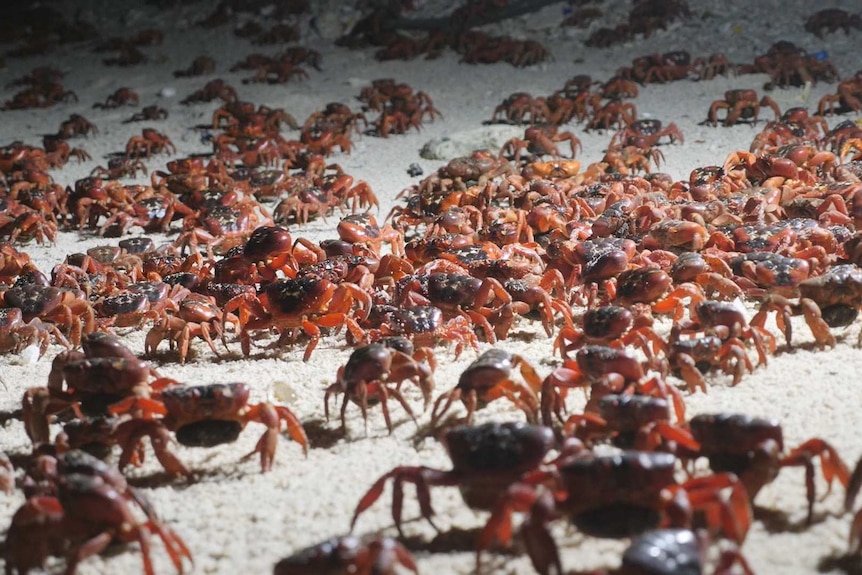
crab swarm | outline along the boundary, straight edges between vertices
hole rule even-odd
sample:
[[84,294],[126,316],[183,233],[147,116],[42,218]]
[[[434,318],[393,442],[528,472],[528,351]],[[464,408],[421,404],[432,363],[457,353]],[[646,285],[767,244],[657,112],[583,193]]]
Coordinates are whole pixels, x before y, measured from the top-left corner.
[[[452,160],[404,191],[385,219],[370,213],[381,206],[373,190],[327,158],[352,151],[354,136],[399,136],[441,116],[427,93],[390,78],[376,79],[358,93],[359,108],[331,102],[300,123],[286,110],[242,100],[236,87],[214,78],[182,100],[187,107],[218,100],[210,121],[197,127],[211,154],[179,157],[170,136],[148,125],[88,175],[63,187],[51,173],[71,160],[88,161],[89,154],[68,140],[100,137],[97,125],[75,112],[37,147],[14,141],[0,147],[3,210],[0,216],[0,353],[46,352],[58,344],[47,380],[26,390],[19,415],[33,450],[0,461],[0,488],[26,496],[7,530],[4,557],[9,572],[43,567],[52,555],[64,558],[69,572],[113,541],[138,543],[146,575],[155,574],[150,541],[157,537],[175,571],[183,573],[194,553],[123,473],[153,455],[168,477],[194,480],[196,471],[172,445],[209,448],[235,441],[251,423],[265,427],[254,447],[263,473],[272,469],[283,427],[304,452],[315,443],[292,408],[277,401],[253,401],[248,382],[193,384],[160,375],[154,357],[167,341],[167,362],[184,363],[205,348],[227,361],[299,345],[308,361],[326,334],[340,335],[351,350],[321,397],[325,416],[339,399],[340,435],[348,435],[347,409],[357,405],[368,430],[368,411],[379,409],[391,434],[393,409],[401,410],[444,444],[452,469],[401,464],[374,481],[359,500],[348,529],[354,530],[392,482],[392,520],[402,540],[404,485],[415,485],[421,517],[433,522],[431,487],[457,486],[468,508],[487,513],[475,543],[477,558],[494,545],[509,545],[517,530],[537,573],[561,573],[564,567],[550,525],[565,518],[590,537],[633,538],[616,573],[668,573],[678,564],[702,571],[709,539],[717,546],[716,572],[750,568],[741,549],[753,520],[752,500],[786,468],[805,468],[808,523],[814,521],[817,465],[824,480],[843,487],[849,512],[862,485],[862,464],[853,473],[829,441],[815,436],[788,448],[780,421],[725,412],[686,416],[687,396],[706,392],[720,371],[732,387],[794,345],[790,317],[800,314],[819,349],[836,345],[834,330],[855,322],[862,299],[862,131],[851,121],[829,127],[826,116],[860,111],[860,71],[819,101],[816,115],[801,108],[786,109],[752,89],[732,89],[704,107],[705,125],[765,124],[748,146],[677,181],[655,169],[685,136],[675,124],[638,116],[634,101],[644,83],[711,79],[731,72],[767,74],[770,88],[837,80],[835,67],[788,42],[777,42],[751,64],[733,66],[720,54],[694,59],[681,50],[636,59],[603,83],[577,75],[548,97],[514,92],[495,108],[490,121],[530,125],[496,152],[482,149]],[[344,573],[418,571],[404,543],[373,533],[342,536],[299,551],[274,565],[276,575],[288,575],[328,568]],[[280,84],[308,77],[304,64],[320,71],[320,53],[296,46],[273,56],[251,54],[230,69],[253,72],[242,83]],[[42,66],[12,82],[21,88],[3,110],[74,104],[78,95],[62,86],[63,72]],[[465,32],[459,38],[466,63],[504,60],[521,67],[547,58],[542,46]],[[626,28],[591,35],[595,45],[609,45],[613,33],[646,34],[691,14],[684,2],[637,2]],[[23,248],[74,231],[121,239],[67,257],[41,270]],[[146,30],[129,39],[106,39],[95,50],[117,52],[105,65],[132,66],[148,61],[142,48],[161,44],[161,32]],[[544,336],[556,366],[546,369],[498,345],[527,324]],[[235,31],[258,45],[295,42],[297,30],[287,23],[266,29],[246,22]],[[609,136],[602,160],[582,166],[574,124]],[[454,383],[434,378],[441,354],[457,357],[466,350],[479,354]],[[510,402],[519,421],[472,425],[482,409],[493,401]],[[139,106],[139,94],[125,86],[92,105],[97,111]],[[298,234],[304,224],[337,217],[333,238],[316,243]],[[379,59],[423,51],[398,36],[387,38]],[[835,30],[842,15],[823,11],[805,25],[814,34]],[[167,110],[147,105],[123,122],[164,122]],[[217,63],[201,56],[176,77],[211,75]],[[862,550],[861,511],[850,522],[850,551]],[[236,9],[223,5],[200,24],[215,27]],[[29,37],[14,56],[52,49]],[[55,22],[57,44],[83,29]],[[130,349],[122,335],[144,329],[142,349]],[[586,404],[576,409],[568,390],[586,391]],[[144,185],[121,182],[140,173],[150,178]],[[171,157],[161,169],[149,170],[163,156]]]

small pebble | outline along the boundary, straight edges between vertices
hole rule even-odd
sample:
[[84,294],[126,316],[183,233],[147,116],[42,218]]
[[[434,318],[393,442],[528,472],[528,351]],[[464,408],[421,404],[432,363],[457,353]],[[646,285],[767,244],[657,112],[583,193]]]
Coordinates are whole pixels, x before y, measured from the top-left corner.
[[281,380],[275,380],[272,385],[272,393],[274,397],[278,402],[286,404],[291,404],[295,402],[297,396],[295,391],[288,382]]
[[422,176],[424,172],[422,168],[419,164],[414,162],[410,164],[407,170],[407,174],[412,177]]
[[30,345],[21,350],[19,355],[21,363],[25,365],[30,365],[35,364],[39,360],[40,354],[40,350],[39,346],[35,345]]
[[171,87],[165,87],[160,90],[158,96],[166,98],[170,98],[175,96],[177,92],[175,88]]

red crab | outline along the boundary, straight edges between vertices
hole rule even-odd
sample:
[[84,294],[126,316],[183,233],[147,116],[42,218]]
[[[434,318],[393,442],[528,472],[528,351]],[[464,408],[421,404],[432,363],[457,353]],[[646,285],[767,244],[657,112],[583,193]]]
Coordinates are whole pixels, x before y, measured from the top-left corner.
[[180,574],[184,573],[184,561],[193,562],[191,554],[181,537],[159,519],[149,501],[135,489],[129,486],[120,472],[84,452],[73,450],[54,458],[44,467],[52,470],[48,479],[52,485],[52,495],[37,495],[30,498],[15,512],[6,536],[4,556],[7,572],[27,573],[34,568],[43,568],[49,556],[66,556],[66,574],[74,575],[80,562],[93,555],[100,554],[112,541],[137,542],[140,546],[145,575],[155,575],[150,550],[150,537],[154,534],[161,540],[175,569]]
[[643,150],[647,150],[659,144],[661,138],[667,137],[670,143],[679,142],[684,143],[684,136],[674,122],[663,128],[661,120],[653,119],[642,119],[633,122],[625,127],[622,131],[616,133],[611,140],[610,147],[623,146],[634,146]]
[[389,396],[394,397],[405,409],[412,418],[414,412],[399,390],[403,381],[408,380],[418,385],[423,394],[426,409],[430,399],[434,383],[431,365],[421,361],[423,355],[427,356],[427,351],[418,350],[418,354],[413,352],[413,344],[403,338],[392,338],[381,343],[372,343],[355,350],[345,365],[339,367],[335,382],[327,388],[324,397],[325,417],[329,419],[329,400],[331,395],[343,393],[344,397],[341,407],[341,431],[346,429],[345,414],[348,401],[352,401],[360,406],[367,431],[367,409],[369,404],[380,403],[389,432],[392,433],[392,424],[387,403]]
[[396,527],[403,538],[402,525],[403,484],[411,482],[417,486],[421,515],[433,525],[430,488],[436,486],[449,486],[458,487],[467,506],[480,510],[492,510],[510,485],[527,473],[538,468],[553,445],[553,434],[550,428],[530,425],[519,422],[489,423],[478,426],[458,426],[447,430],[441,440],[452,461],[453,469],[446,471],[420,466],[401,466],[395,468],[378,479],[360,499],[351,522],[352,530],[359,516],[379,499],[387,482],[391,479],[394,483],[392,509],[392,516]]
[[764,96],[758,101],[756,91],[748,89],[735,89],[726,91],[723,100],[717,100],[712,103],[709,110],[707,123],[717,126],[718,122],[717,112],[722,109],[727,109],[727,114],[723,122],[724,126],[732,126],[741,119],[750,119],[753,124],[757,122],[761,106],[768,106],[774,111],[776,120],[781,116],[780,110],[776,102],[768,96]]
[[47,286],[30,284],[13,287],[1,293],[5,307],[14,307],[21,310],[24,322],[28,323],[34,318],[57,325],[75,347],[80,344],[82,336],[93,331],[95,327],[95,315],[91,305],[82,291],[75,289],[64,289]]
[[560,151],[556,144],[560,142],[569,142],[571,157],[574,158],[577,149],[581,147],[580,140],[570,131],[558,132],[557,126],[531,126],[525,130],[524,139],[512,138],[504,144],[500,152],[501,158],[507,155],[512,157],[516,163],[520,162],[523,149],[536,156],[550,155],[560,157]]
[[[454,388],[438,397],[432,411],[431,425],[436,428],[455,401],[461,400],[467,409],[465,423],[469,425],[476,410],[497,398],[504,397],[524,412],[528,422],[535,422],[538,417],[539,400],[537,395],[541,385],[541,381],[532,365],[519,355],[514,355],[500,349],[489,349],[466,368],[459,378],[458,384]],[[523,382],[512,379],[512,372],[515,368],[519,369]]]
[[800,281],[796,287],[799,294],[798,302],[794,302],[779,294],[770,294],[764,299],[758,312],[752,319],[751,325],[762,329],[770,312],[777,311],[776,320],[778,327],[784,334],[787,345],[791,345],[791,329],[790,316],[795,315],[804,315],[806,322],[814,337],[817,344],[822,348],[835,345],[836,341],[828,328],[847,326],[857,318],[862,300],[862,270],[854,264],[843,264],[831,267],[826,273]]
[[829,443],[819,438],[811,438],[785,454],[782,428],[777,420],[753,417],[740,414],[701,414],[691,419],[688,425],[692,436],[701,446],[694,457],[703,456],[709,458],[710,468],[717,473],[728,472],[736,475],[745,487],[749,498],[753,501],[762,488],[773,481],[782,469],[788,467],[804,467],[807,498],[808,502],[807,523],[811,524],[816,496],[813,459],[819,456],[823,475],[830,488],[834,479],[849,490],[850,472],[843,460]]
[[[707,555],[709,544],[708,537],[704,537],[702,533],[682,528],[665,528],[650,530],[635,538],[622,555],[620,569],[591,571],[590,575],[673,575],[685,573],[706,573]],[[755,575],[745,558],[737,547],[723,548],[714,564],[713,575],[723,575],[733,572],[736,565],[746,575]],[[574,571],[571,575],[587,575]]]
[[379,341],[387,337],[403,337],[409,339],[417,349],[431,348],[442,342],[454,342],[455,346],[454,355],[457,360],[466,345],[470,345],[478,354],[479,347],[472,320],[460,314],[444,322],[444,313],[439,307],[431,306],[373,306],[367,322],[378,323],[379,327],[366,330],[360,341]]
[[399,566],[418,574],[418,570],[410,553],[402,544],[393,539],[380,536],[360,539],[353,536],[343,536],[298,551],[292,555],[281,560],[274,566],[273,575],[347,575],[358,574],[395,575],[403,570]]
[[815,12],[809,15],[805,22],[805,30],[815,35],[819,38],[823,38],[824,32],[835,32],[839,29],[843,29],[846,35],[850,33],[851,27],[862,31],[862,18],[857,14],[851,14],[845,10],[834,8],[827,8]]
[[[496,122],[502,116],[507,123],[516,124],[528,123],[532,124],[540,123],[546,121],[551,115],[544,98],[535,98],[528,93],[518,92],[510,95],[499,105],[494,110],[491,121]],[[529,122],[525,121],[528,115],[530,119]]]
[[164,152],[168,154],[176,153],[176,147],[170,139],[170,138],[154,129],[150,128],[144,128],[141,136],[134,136],[129,139],[126,146],[126,158],[138,158],[143,157],[148,158],[152,155]]
[[371,307],[371,296],[356,284],[344,282],[337,285],[319,276],[310,275],[291,279],[280,279],[268,284],[257,297],[244,292],[225,305],[224,313],[238,312],[242,350],[246,356],[250,353],[251,331],[275,328],[282,332],[279,342],[295,337],[299,329],[311,338],[303,355],[305,362],[309,359],[321,336],[320,327],[337,327],[347,325],[358,341],[362,339],[361,332],[352,311],[356,303],[363,310],[359,316],[359,321],[366,320]]
[[664,348],[664,340],[647,324],[647,318],[643,316],[636,316],[630,309],[616,305],[593,307],[584,313],[581,329],[571,326],[562,327],[554,343],[554,352],[558,349],[564,359],[569,359],[569,352],[576,350],[587,344],[604,344],[614,347],[624,347],[634,344],[642,349],[649,355],[655,350]]
[[69,408],[79,417],[85,414],[100,415],[105,413],[107,406],[127,396],[146,395],[172,384],[172,380],[161,378],[151,381],[151,376],[157,375],[147,362],[140,360],[113,335],[105,332],[93,332],[84,337],[81,343],[83,351],[63,351],[54,358],[46,387],[31,387],[25,392],[22,407],[25,431],[34,444],[50,443],[50,432],[49,425],[51,416]]
[[124,105],[137,106],[139,102],[139,98],[138,94],[129,88],[122,87],[124,88],[118,88],[114,93],[107,97],[104,104],[100,103],[94,104],[93,108],[99,109],[97,108],[105,109],[116,108]]
[[110,406],[111,414],[133,413],[136,417],[119,425],[116,434],[123,450],[120,460],[120,468],[125,467],[139,451],[142,438],[149,436],[159,462],[172,475],[191,475],[190,471],[169,448],[172,431],[179,444],[192,447],[211,447],[235,441],[249,422],[263,423],[267,428],[254,449],[247,457],[259,452],[262,472],[269,471],[272,467],[282,422],[286,423],[291,438],[302,446],[303,452],[307,452],[308,440],[300,421],[287,407],[269,403],[249,404],[250,388],[246,383],[216,383],[208,385],[190,386],[177,385],[161,392],[157,399],[132,397]]
[[[608,538],[632,537],[658,527],[660,523],[677,528],[690,528],[693,514],[699,512],[706,514],[708,526],[738,543],[744,540],[751,522],[751,508],[743,485],[732,473],[726,473],[694,478],[680,484],[675,479],[677,457],[667,453],[627,451],[614,455],[596,455],[572,439],[552,470],[527,476],[509,487],[505,496],[500,499],[481,534],[477,554],[496,540],[507,544],[511,538],[511,514],[517,510],[528,513],[520,529],[533,565],[540,574],[564,573],[557,546],[549,532],[547,524],[555,519],[566,518],[587,535]],[[729,502],[720,492],[731,489]]]
[[823,115],[850,111],[857,112],[862,111],[862,70],[859,70],[850,78],[840,82],[835,94],[828,94],[823,96],[818,105],[818,114]]
[[220,357],[213,340],[213,336],[219,337],[224,341],[224,324],[237,325],[238,319],[234,314],[222,312],[216,304],[215,298],[202,294],[192,293],[185,296],[173,310],[168,309],[153,326],[146,336],[145,343],[145,355],[153,356],[162,340],[168,339],[172,350],[175,344],[179,349],[180,363],[185,363],[189,351],[191,339],[197,337],[203,338],[215,355]]

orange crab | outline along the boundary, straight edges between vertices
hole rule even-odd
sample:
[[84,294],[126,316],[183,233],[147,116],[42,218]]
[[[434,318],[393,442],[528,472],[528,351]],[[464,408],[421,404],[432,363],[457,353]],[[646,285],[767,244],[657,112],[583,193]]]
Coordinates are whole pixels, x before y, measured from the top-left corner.
[[282,332],[279,343],[289,338],[295,338],[299,329],[311,338],[305,350],[304,361],[309,359],[321,336],[320,327],[337,327],[346,325],[357,340],[361,340],[362,336],[353,309],[356,304],[362,310],[357,317],[362,321],[366,320],[371,307],[371,296],[356,284],[344,282],[337,285],[325,278],[310,274],[292,279],[279,279],[267,285],[258,296],[246,292],[230,300],[224,307],[224,313],[238,312],[241,345],[243,353],[248,356],[251,346],[251,331],[275,328]]
[[268,427],[248,457],[259,452],[262,472],[269,471],[272,467],[282,422],[286,423],[291,438],[302,446],[303,452],[307,452],[308,439],[300,421],[288,407],[269,403],[249,404],[250,388],[246,383],[216,383],[208,385],[190,386],[177,385],[164,390],[155,398],[131,397],[109,407],[112,414],[132,413],[134,417],[118,426],[116,433],[119,442],[124,448],[119,462],[121,469],[130,463],[140,451],[142,437],[150,437],[156,456],[165,469],[173,475],[191,475],[190,471],[169,448],[172,431],[179,444],[195,447],[211,447],[235,441],[249,422],[261,423]]

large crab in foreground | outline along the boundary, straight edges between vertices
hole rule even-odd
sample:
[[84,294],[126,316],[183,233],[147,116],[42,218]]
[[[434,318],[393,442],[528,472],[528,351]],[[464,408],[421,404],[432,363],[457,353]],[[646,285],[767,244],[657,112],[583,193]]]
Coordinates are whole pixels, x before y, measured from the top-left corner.
[[749,498],[753,501],[762,488],[773,481],[782,469],[788,467],[804,467],[808,506],[807,521],[810,525],[813,518],[813,508],[816,497],[814,458],[820,457],[822,474],[831,489],[832,481],[836,480],[846,488],[850,480],[849,469],[837,452],[829,443],[819,438],[811,438],[785,454],[782,427],[777,420],[737,414],[701,414],[691,419],[689,426],[692,437],[701,445],[697,455],[707,457],[711,468],[715,473],[734,473],[745,487]]
[[92,332],[82,339],[83,351],[65,351],[55,356],[48,378],[48,386],[33,386],[25,392],[22,404],[25,431],[35,445],[51,442],[49,424],[54,416],[68,409],[80,418],[86,415],[105,415],[108,406],[127,397],[150,394],[172,384],[172,380],[150,377],[156,374],[148,362],[140,360],[112,334],[101,332]]
[[113,414],[132,413],[134,417],[117,428],[116,434],[123,449],[119,467],[125,467],[140,451],[142,438],[149,436],[158,460],[167,471],[174,475],[191,475],[190,471],[169,448],[172,432],[180,444],[193,447],[211,447],[235,441],[249,422],[263,423],[267,428],[254,449],[247,457],[259,452],[263,473],[272,468],[282,422],[286,422],[289,435],[307,451],[308,440],[300,421],[287,407],[269,403],[249,404],[250,388],[246,383],[218,383],[198,386],[176,386],[162,392],[157,399],[132,397],[111,406],[110,410]]
[[421,466],[399,466],[379,478],[362,497],[353,516],[351,527],[355,526],[358,517],[378,500],[390,478],[394,482],[392,515],[396,528],[402,531],[403,484],[410,483],[416,484],[421,513],[433,526],[430,488],[434,486],[451,486],[458,487],[467,505],[473,509],[492,510],[508,487],[526,473],[538,468],[553,444],[553,433],[550,428],[511,422],[507,423],[490,423],[475,427],[459,426],[449,429],[441,439],[453,463],[453,469],[447,471]]
[[154,575],[155,571],[151,556],[150,538],[154,533],[163,543],[171,561],[178,573],[184,573],[184,560],[192,561],[192,556],[181,537],[159,519],[151,505],[137,490],[128,485],[120,472],[84,452],[72,450],[56,458],[48,456],[42,468],[48,470],[47,482],[50,493],[31,496],[15,513],[6,536],[4,551],[6,573],[28,573],[31,569],[44,567],[48,556],[66,556],[66,574],[74,574],[80,562],[103,551],[113,542],[137,542],[140,546],[145,575]]
[[[555,519],[567,518],[582,532],[593,537],[612,538],[632,537],[658,527],[660,523],[676,528],[690,528],[693,514],[704,513],[708,527],[739,543],[744,540],[751,522],[751,509],[742,483],[731,472],[698,477],[679,484],[675,478],[677,458],[669,453],[627,451],[612,455],[597,455],[586,449],[575,440],[569,440],[560,457],[549,470],[531,474],[509,487],[505,495],[500,498],[479,538],[478,554],[496,540],[507,544],[512,536],[511,515],[514,511],[527,513],[520,530],[534,568],[542,575],[564,572],[557,547],[546,525]],[[723,495],[723,490],[730,490],[730,496]]]

